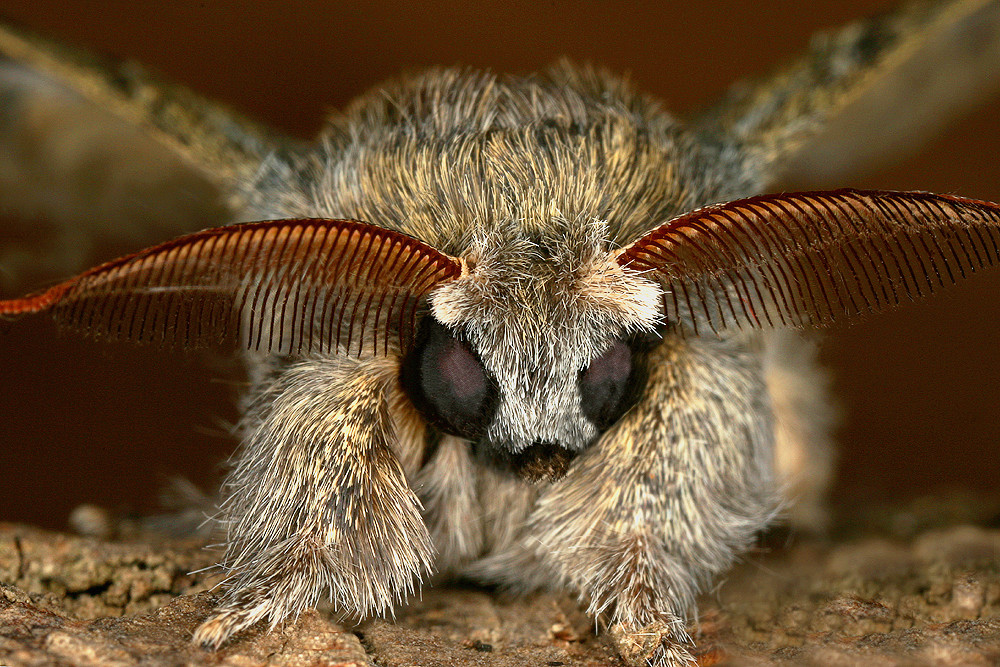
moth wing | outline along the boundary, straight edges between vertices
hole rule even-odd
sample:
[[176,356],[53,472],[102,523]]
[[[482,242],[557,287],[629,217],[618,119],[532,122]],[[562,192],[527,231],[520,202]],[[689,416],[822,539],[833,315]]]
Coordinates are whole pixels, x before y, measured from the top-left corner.
[[290,145],[289,141],[178,85],[162,81],[133,62],[102,58],[59,44],[13,26],[0,24],[0,201],[4,210],[18,214],[19,219],[41,221],[30,229],[15,229],[7,241],[0,237],[0,284],[25,271],[49,273],[80,270],[94,243],[139,245],[233,220],[237,181],[255,171],[265,156]]
[[407,348],[413,338],[416,318],[427,294],[436,286],[461,275],[462,263],[409,236],[356,221],[303,219],[249,223],[205,230],[107,263],[32,296],[0,302],[0,317],[50,311],[60,324],[96,337],[192,347],[228,347],[235,343],[245,349],[278,354],[338,353],[383,355]]
[[697,334],[700,325],[717,331],[728,327],[751,328],[819,326],[885,310],[936,291],[987,266],[1000,262],[1000,206],[993,203],[930,193],[840,190],[758,196],[698,209],[667,222],[618,252],[618,263],[633,270],[647,273],[663,284],[663,308],[668,321],[688,323]]
[[736,84],[720,102],[694,121],[698,129],[741,145],[750,157],[746,168],[755,172],[762,189],[809,189],[835,186],[849,175],[901,156],[930,137],[938,128],[1000,88],[1000,4],[994,0],[954,0],[947,2],[912,2],[900,10],[814,36],[809,52],[797,62],[761,80]]

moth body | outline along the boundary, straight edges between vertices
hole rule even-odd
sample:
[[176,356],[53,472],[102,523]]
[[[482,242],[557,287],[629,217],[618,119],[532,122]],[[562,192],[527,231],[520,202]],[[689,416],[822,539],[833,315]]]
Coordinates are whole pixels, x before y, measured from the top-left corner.
[[[787,192],[777,187],[789,167],[808,163],[811,142],[825,150],[821,173],[837,173],[873,150],[869,133],[832,155],[826,129],[838,117],[882,107],[871,83],[900,63],[940,84],[938,92],[1000,78],[1000,5],[978,0],[910,6],[815,42],[807,58],[766,82],[738,88],[692,123],[680,123],[618,76],[562,63],[534,76],[519,77],[441,68],[384,85],[329,119],[315,143],[293,142],[133,67],[106,66],[14,29],[0,28],[0,94],[28,103],[40,94],[31,82],[51,80],[135,123],[209,180],[220,225],[108,262],[34,295],[0,302],[0,317],[49,311],[63,324],[91,335],[191,347],[229,345],[241,349],[250,380],[238,429],[242,443],[221,493],[218,523],[225,532],[224,581],[218,606],[193,635],[197,643],[216,649],[259,620],[276,625],[329,597],[338,612],[351,619],[388,614],[424,581],[459,577],[526,591],[550,586],[575,593],[631,665],[675,666],[693,661],[688,630],[697,597],[784,508],[803,526],[823,524],[822,496],[830,476],[829,432],[834,413],[812,343],[797,330],[889,309],[1000,261],[1000,205],[948,195],[850,190]],[[32,141],[30,118],[0,117],[0,138],[17,135],[26,174],[48,158]],[[983,63],[981,80],[932,75],[943,54]],[[965,47],[969,30],[979,35],[975,55]]]
[[[334,118],[319,151],[248,188],[271,207],[248,217],[378,219],[381,225],[427,241],[464,260],[465,275],[432,293],[413,350],[392,360],[349,361],[330,355],[268,364],[252,391],[244,429],[246,445],[228,484],[223,517],[229,531],[227,566],[239,577],[223,601],[222,614],[199,629],[198,639],[216,645],[236,629],[265,615],[273,621],[316,603],[328,587],[338,608],[359,616],[384,612],[422,576],[439,571],[526,590],[555,580],[579,593],[591,611],[632,632],[647,627],[679,633],[699,585],[726,567],[775,510],[774,420],[764,381],[760,335],[736,335],[706,344],[683,340],[666,323],[657,282],[619,266],[611,255],[648,221],[749,192],[749,184],[724,182],[691,166],[710,157],[663,112],[610,76],[564,66],[539,79],[515,79],[449,70],[433,71],[360,101],[342,118]],[[345,534],[379,536],[375,550],[333,548],[326,563],[318,552],[343,543]],[[261,584],[283,579],[306,582],[290,589]],[[338,471],[335,483],[315,470]],[[254,593],[271,601],[247,603]]]

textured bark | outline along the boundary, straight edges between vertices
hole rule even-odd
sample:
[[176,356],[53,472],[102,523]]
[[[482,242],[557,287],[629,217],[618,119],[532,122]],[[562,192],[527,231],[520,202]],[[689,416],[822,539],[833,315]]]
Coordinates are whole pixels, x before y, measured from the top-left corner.
[[[0,525],[0,665],[378,665],[382,667],[453,665],[620,665],[573,599],[544,593],[521,599],[486,590],[452,587],[429,589],[398,612],[395,621],[371,620],[354,629],[340,625],[324,612],[311,612],[273,632],[257,625],[213,655],[189,644],[190,633],[207,616],[216,598],[209,589],[220,578],[216,571],[193,572],[212,564],[218,555],[193,542],[133,538],[113,542],[49,533],[23,526]],[[700,623],[693,628],[702,665],[932,665],[990,665],[1000,663],[1000,530],[995,529],[998,504],[968,497],[912,504],[902,509],[843,510],[833,539],[773,535],[701,602]]]

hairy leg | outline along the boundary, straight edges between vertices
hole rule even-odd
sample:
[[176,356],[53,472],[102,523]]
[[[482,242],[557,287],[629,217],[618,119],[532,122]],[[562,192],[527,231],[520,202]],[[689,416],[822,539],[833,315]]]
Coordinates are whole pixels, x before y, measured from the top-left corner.
[[838,411],[831,395],[829,377],[818,364],[816,342],[796,331],[778,330],[764,335],[765,377],[775,416],[775,460],[779,481],[789,506],[782,513],[794,528],[811,532],[823,531],[828,523],[826,498],[833,477],[834,461],[833,430],[838,420]]
[[685,625],[693,610],[696,595],[745,548],[773,514],[776,495],[773,488],[773,426],[768,398],[761,376],[761,358],[741,341],[665,340],[650,360],[650,380],[641,402],[574,464],[566,478],[544,491],[530,525],[538,558],[548,563],[567,585],[579,592],[590,614],[605,622],[623,657],[632,665],[678,665],[691,661]]
[[267,373],[245,421],[245,446],[225,486],[226,497],[222,510],[228,536],[224,566],[230,573],[224,584],[226,592],[214,615],[195,631],[194,641],[216,648],[233,634],[263,618],[275,624],[314,605],[327,592],[338,609],[356,617],[386,611],[412,588],[431,567],[431,543],[420,515],[420,504],[406,483],[402,469],[391,450],[392,424],[386,399],[388,383],[396,376],[390,362],[323,359],[298,361],[280,371]]
[[476,486],[476,476],[467,442],[454,436],[439,435],[433,451],[427,462],[416,475],[413,486],[417,490],[424,509],[424,517],[436,552],[435,571],[441,575],[448,576],[459,565],[481,553],[484,541],[483,526],[479,519],[480,509]]

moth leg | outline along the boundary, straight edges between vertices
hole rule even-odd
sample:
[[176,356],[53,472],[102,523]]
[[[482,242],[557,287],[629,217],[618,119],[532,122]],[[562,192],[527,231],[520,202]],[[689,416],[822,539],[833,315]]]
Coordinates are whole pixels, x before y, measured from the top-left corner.
[[775,417],[775,464],[783,497],[789,502],[782,514],[795,529],[819,533],[826,528],[828,521],[826,501],[834,470],[834,454],[833,431],[838,419],[838,411],[830,389],[828,374],[818,365],[816,341],[792,330],[777,330],[764,335],[765,377]]
[[695,606],[696,595],[748,545],[773,514],[776,503],[773,488],[773,426],[759,354],[739,340],[678,340],[668,337],[651,356],[648,385],[638,405],[576,461],[566,477],[543,494],[530,525],[539,559],[547,562],[570,588],[577,590],[589,614],[604,622],[622,657],[631,665],[679,665],[693,662],[686,627]]
[[[436,577],[457,577],[479,581],[485,584],[503,582],[513,588],[524,590],[540,588],[552,581],[548,572],[534,574],[539,568],[533,553],[521,547],[522,532],[537,497],[537,487],[507,473],[474,463],[468,442],[455,436],[442,435],[433,454],[415,478],[413,484],[424,507],[424,520],[429,529],[436,552]],[[516,573],[517,582],[509,580],[512,573]]]
[[485,539],[482,522],[476,519],[482,512],[477,494],[475,474],[467,442],[454,436],[440,435],[432,455],[416,476],[413,486],[417,490],[424,509],[424,519],[436,549],[435,569],[440,574],[451,574],[457,566],[472,559],[475,555],[482,552]]
[[386,612],[416,585],[431,566],[431,542],[420,515],[420,504],[406,483],[401,466],[391,451],[392,427],[386,397],[393,372],[390,362],[327,359],[299,361],[272,375],[254,399],[246,421],[246,444],[224,488],[223,520],[228,530],[225,593],[214,614],[195,631],[194,642],[216,648],[238,631],[266,618],[273,626],[316,604],[322,594],[328,593],[338,611],[357,617]]

